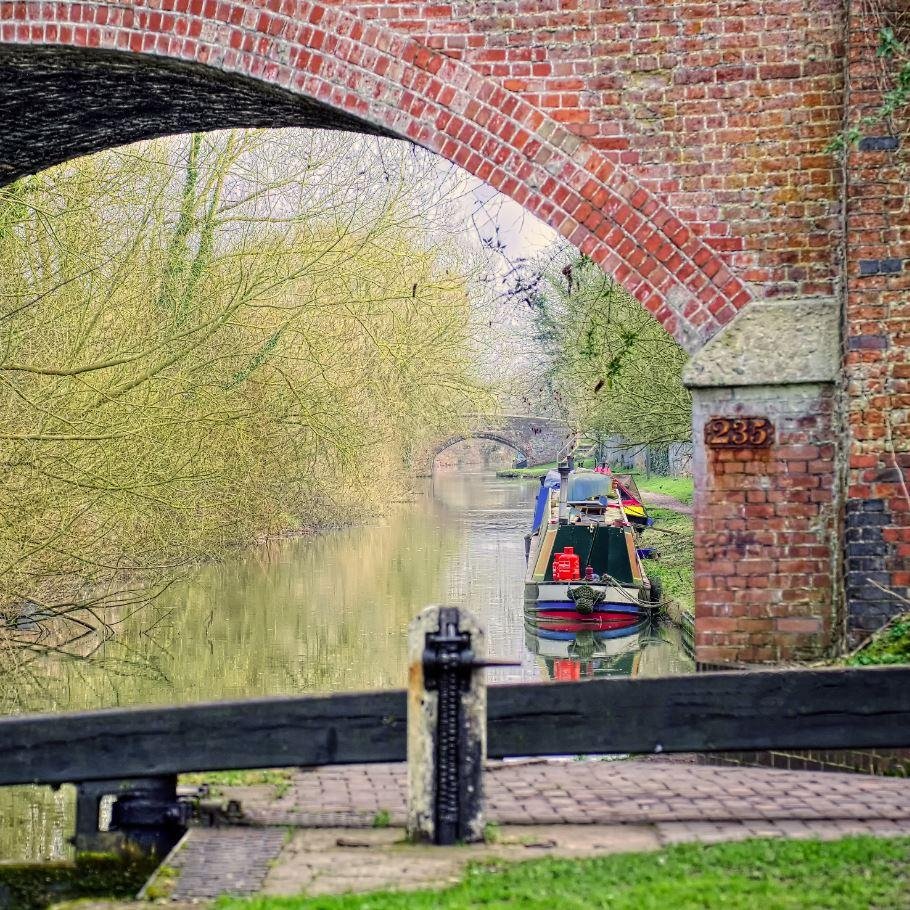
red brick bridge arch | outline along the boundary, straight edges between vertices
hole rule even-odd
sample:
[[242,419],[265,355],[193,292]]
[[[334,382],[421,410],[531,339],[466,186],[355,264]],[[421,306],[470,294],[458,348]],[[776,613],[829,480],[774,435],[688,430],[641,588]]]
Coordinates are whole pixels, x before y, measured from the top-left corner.
[[[294,125],[327,126],[402,137],[434,151],[498,189],[549,224],[632,292],[689,351],[696,350],[753,297],[748,287],[685,221],[623,165],[620,154],[600,151],[491,75],[386,25],[366,6],[355,16],[337,7],[301,0],[275,0],[265,3],[206,0],[165,0],[161,3],[51,2],[5,2],[0,27],[4,100],[0,100],[4,123],[15,125],[0,140],[0,179],[6,181],[76,155],[154,135],[236,125]],[[410,9],[390,1],[386,13]]]
[[[910,167],[896,136],[872,135],[842,162],[825,150],[846,122],[866,126],[882,89],[875,48],[878,23],[844,0],[718,0],[707,3],[643,0],[191,0],[0,0],[0,184],[77,155],[162,134],[237,126],[323,126],[401,137],[418,143],[466,169],[544,220],[626,286],[695,357],[687,378],[694,392],[697,649],[703,662],[815,656],[850,631],[866,631],[899,608],[897,597],[908,594],[910,430],[900,417],[908,369],[904,303],[910,280],[910,212],[900,165]],[[758,452],[714,450],[704,444],[703,430],[714,417],[766,416],[776,427],[773,447]],[[905,0],[882,0],[882,9],[905,10]]]

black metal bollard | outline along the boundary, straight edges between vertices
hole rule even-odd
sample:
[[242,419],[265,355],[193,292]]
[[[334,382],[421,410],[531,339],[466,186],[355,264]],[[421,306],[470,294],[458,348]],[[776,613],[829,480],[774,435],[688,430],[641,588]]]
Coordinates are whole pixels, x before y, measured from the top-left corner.
[[[78,852],[105,852],[131,849],[163,858],[173,847],[185,831],[192,812],[190,803],[177,799],[176,775],[163,776],[115,781],[99,781],[77,783],[76,830],[73,842]],[[109,827],[101,829],[101,801],[106,796],[116,797],[111,806]]]
[[474,617],[458,608],[433,606],[426,609],[411,623],[409,637],[410,671],[408,713],[408,779],[409,783],[408,832],[411,839],[440,845],[481,840],[483,836],[482,803],[482,772],[486,747],[486,695],[483,674],[484,635]]

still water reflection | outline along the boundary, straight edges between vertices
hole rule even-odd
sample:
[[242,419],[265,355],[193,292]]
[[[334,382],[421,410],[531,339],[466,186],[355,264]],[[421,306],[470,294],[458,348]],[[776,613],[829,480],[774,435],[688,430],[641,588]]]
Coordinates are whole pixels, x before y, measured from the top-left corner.
[[[173,703],[264,695],[401,687],[406,681],[406,628],[410,619],[428,603],[445,602],[469,607],[487,628],[489,654],[522,662],[520,666],[488,670],[489,682],[567,678],[614,673],[667,674],[692,669],[673,627],[637,627],[625,637],[598,642],[585,632],[573,641],[543,639],[525,624],[523,611],[524,535],[530,523],[537,481],[500,480],[490,474],[439,474],[407,504],[391,506],[387,514],[361,527],[275,541],[217,565],[206,566],[165,593],[156,605],[121,622],[115,635],[85,661],[49,660],[41,672],[47,683],[30,700],[35,710],[54,711],[136,704]],[[0,859],[39,859],[64,857],[71,828],[72,794],[40,788],[0,789]]]

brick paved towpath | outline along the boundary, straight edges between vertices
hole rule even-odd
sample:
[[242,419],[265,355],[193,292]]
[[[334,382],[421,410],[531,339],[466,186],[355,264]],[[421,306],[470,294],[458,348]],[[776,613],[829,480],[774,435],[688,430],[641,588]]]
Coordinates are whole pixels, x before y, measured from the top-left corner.
[[[484,778],[487,817],[498,824],[610,824],[723,821],[890,819],[910,821],[910,788],[903,779],[846,774],[703,766],[680,761],[548,761],[490,762]],[[405,824],[405,766],[401,764],[320,767],[298,772],[286,793],[276,801],[247,801],[245,808],[256,823],[317,827],[370,827],[377,812],[387,812],[393,825]]]
[[[316,893],[440,885],[455,881],[468,861],[486,854],[513,860],[542,855],[580,856],[619,851],[656,849],[667,844],[694,841],[709,843],[760,836],[837,838],[849,834],[910,836],[910,788],[903,779],[848,774],[700,766],[682,760],[647,760],[490,762],[485,777],[488,819],[501,827],[501,842],[494,847],[422,848],[403,845],[406,766],[390,764],[300,769],[280,797],[272,787],[227,788],[225,796],[241,798],[249,825],[237,828],[193,829],[168,863],[178,871],[172,900],[204,900],[225,893]],[[389,828],[372,828],[377,817],[388,821]]]

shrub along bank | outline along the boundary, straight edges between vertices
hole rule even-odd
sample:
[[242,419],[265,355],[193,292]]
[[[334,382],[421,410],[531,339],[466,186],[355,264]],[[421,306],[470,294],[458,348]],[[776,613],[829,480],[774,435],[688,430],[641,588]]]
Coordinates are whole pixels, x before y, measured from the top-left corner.
[[868,643],[858,651],[847,658],[846,663],[853,666],[865,666],[903,664],[910,662],[910,612],[906,612],[891,620],[886,627],[874,635]]
[[361,522],[374,515],[394,489],[411,444],[453,429],[454,416],[483,408],[488,399],[473,371],[476,308],[469,299],[471,263],[437,225],[449,203],[431,159],[402,144],[307,131],[217,133],[149,142],[67,163],[0,190],[0,450],[4,478],[0,504],[0,663],[16,669],[19,689],[23,666],[39,651],[115,619],[181,570],[257,538],[289,529]]

